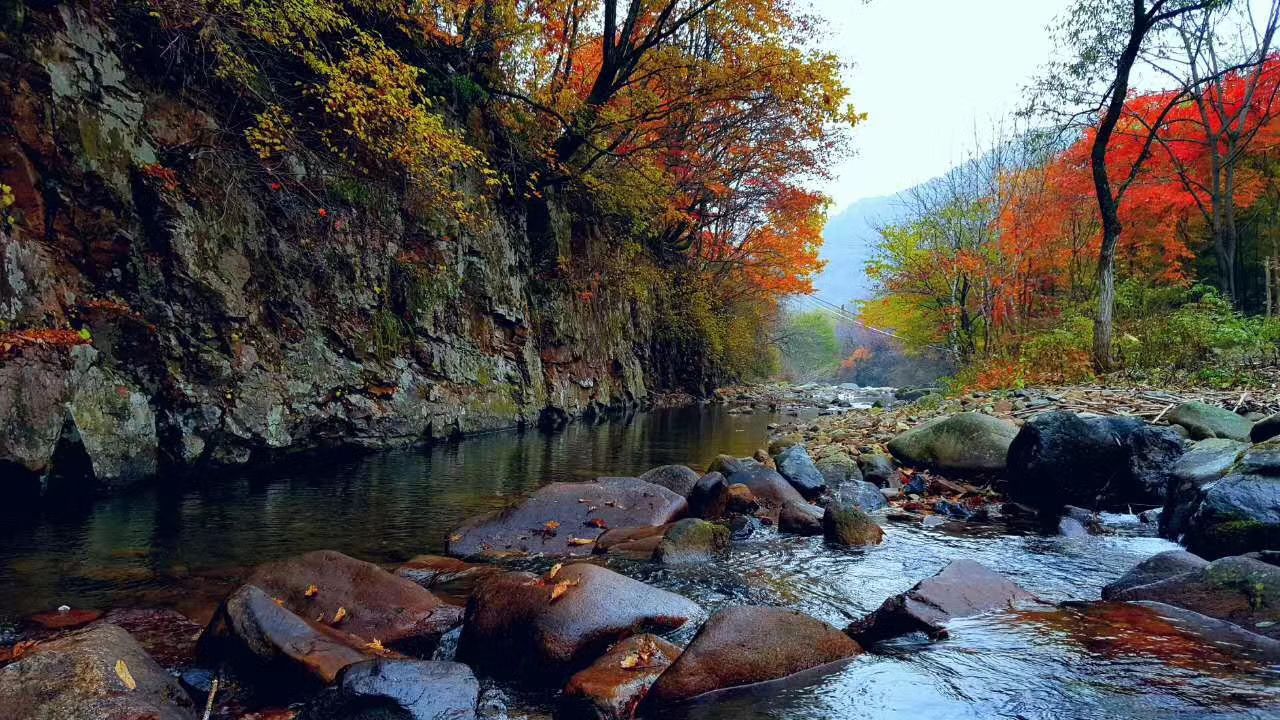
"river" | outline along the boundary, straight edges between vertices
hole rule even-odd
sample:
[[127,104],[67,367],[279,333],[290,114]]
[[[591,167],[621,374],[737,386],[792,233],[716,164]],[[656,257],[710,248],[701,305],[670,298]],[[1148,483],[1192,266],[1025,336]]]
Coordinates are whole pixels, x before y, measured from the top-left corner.
[[[203,622],[219,600],[255,563],[327,547],[378,563],[399,563],[421,553],[440,553],[449,531],[471,515],[497,508],[547,482],[633,474],[667,462],[703,466],[718,453],[745,455],[764,444],[772,414],[732,415],[714,406],[650,412],[599,425],[578,422],[555,434],[510,431],[471,438],[459,444],[358,456],[324,456],[222,475],[195,485],[175,483],[112,498],[0,509],[0,626],[30,612],[57,607],[171,606]],[[1155,633],[1122,611],[1047,609],[996,614],[954,622],[950,639],[935,643],[909,639],[887,643],[813,684],[691,708],[690,717],[715,719],[938,718],[1274,718],[1280,716],[1280,670],[1221,654],[1180,635]],[[832,550],[818,538],[794,538],[765,533],[735,544],[727,558],[710,566],[671,568],[616,561],[612,568],[686,595],[709,609],[744,603],[788,605],[841,627],[958,557],[981,561],[1047,601],[1097,600],[1101,586],[1152,554],[1175,547],[1134,525],[1107,536],[1072,538],[1021,534],[993,527],[977,531],[886,522],[886,543],[871,550]],[[545,699],[508,690],[510,718],[545,716]]]

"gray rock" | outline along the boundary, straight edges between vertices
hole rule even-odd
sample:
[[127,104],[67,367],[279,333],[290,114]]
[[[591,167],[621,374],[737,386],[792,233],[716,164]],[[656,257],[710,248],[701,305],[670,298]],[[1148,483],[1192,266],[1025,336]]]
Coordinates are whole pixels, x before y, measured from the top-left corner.
[[994,472],[1005,469],[1009,447],[1018,432],[1017,426],[1012,423],[979,413],[965,412],[947,417],[936,419],[899,435],[889,442],[888,447],[895,457],[907,464],[937,468],[941,470]]
[[1252,427],[1252,422],[1229,410],[1199,402],[1188,402],[1178,406],[1168,414],[1167,419],[1170,423],[1181,425],[1188,430],[1192,439],[1223,438],[1241,441],[1249,441]]
[[700,479],[699,474],[685,465],[666,465],[654,468],[642,474],[639,479],[668,489],[679,495],[687,497]]
[[343,671],[336,688],[317,697],[299,715],[298,720],[445,720],[475,720],[480,685],[467,665],[453,662],[428,661],[378,658],[349,666]]
[[114,372],[95,367],[87,371],[77,387],[69,405],[76,433],[91,462],[95,478],[106,485],[126,485],[152,476],[156,473],[158,443],[155,417],[147,397]]
[[864,453],[858,456],[858,460],[864,479],[878,486],[896,489],[900,488],[900,473],[894,466],[892,458],[882,453]]
[[48,472],[60,438],[66,415],[65,404],[72,394],[71,370],[72,360],[65,350],[48,347],[31,347],[23,350],[20,355],[0,362],[0,459],[38,476]]
[[823,457],[815,463],[817,468],[824,478],[827,487],[834,488],[850,481],[860,481],[864,478],[856,461],[843,452],[837,452]]
[[1246,557],[1227,557],[1212,562],[1198,569],[1146,584],[1130,587],[1111,593],[1112,600],[1143,600],[1161,602],[1229,622],[1273,639],[1280,640],[1280,567]]
[[834,496],[834,503],[841,505],[852,505],[866,512],[873,512],[884,508],[888,506],[885,494],[876,486],[869,482],[858,480],[852,480],[837,486]]
[[1251,442],[1258,443],[1280,436],[1280,413],[1275,414],[1261,419],[1254,423],[1250,433]]
[[826,542],[845,547],[861,547],[880,544],[883,540],[884,532],[874,520],[855,505],[832,505],[827,507],[822,520],[823,532]]
[[779,513],[778,524],[779,531],[806,536],[819,535],[823,533],[823,521],[824,513],[823,509],[806,502],[793,502],[785,504]]
[[1200,570],[1210,564],[1205,559],[1182,550],[1172,550],[1157,554],[1143,561],[1115,581],[1103,587],[1101,595],[1104,600],[1113,599],[1118,593],[1136,587],[1153,583],[1186,573]]
[[1198,502],[1191,513],[1183,540],[1191,551],[1210,559],[1268,549],[1280,546],[1280,437],[1250,447],[1226,476],[1200,487]]
[[1202,500],[1204,487],[1226,475],[1248,448],[1248,444],[1233,440],[1212,438],[1199,441],[1180,457],[1171,470],[1170,485],[1165,504],[1159,520],[1160,532],[1162,536],[1177,540],[1187,531],[1190,519]]
[[813,499],[819,496],[827,487],[826,480],[802,444],[797,444],[788,448],[775,457],[778,472],[807,499]]
[[0,716],[9,720],[102,720],[106,718],[151,718],[155,720],[192,720],[195,716],[194,704],[178,682],[160,667],[126,631],[111,624],[101,623],[40,644],[0,670]]

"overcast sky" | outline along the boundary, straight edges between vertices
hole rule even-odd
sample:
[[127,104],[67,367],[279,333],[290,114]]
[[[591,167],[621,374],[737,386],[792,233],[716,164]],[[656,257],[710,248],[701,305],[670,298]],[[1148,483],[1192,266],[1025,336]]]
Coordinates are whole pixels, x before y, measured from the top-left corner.
[[1023,87],[1050,56],[1050,40],[1047,26],[1069,0],[870,0],[810,0],[816,11],[830,21],[829,47],[851,66],[845,75],[855,106],[871,117],[855,131],[856,156],[839,167],[837,179],[825,189],[835,199],[834,213],[860,198],[892,194],[939,175],[965,158],[965,151],[973,145],[974,126],[985,127],[1017,107]]

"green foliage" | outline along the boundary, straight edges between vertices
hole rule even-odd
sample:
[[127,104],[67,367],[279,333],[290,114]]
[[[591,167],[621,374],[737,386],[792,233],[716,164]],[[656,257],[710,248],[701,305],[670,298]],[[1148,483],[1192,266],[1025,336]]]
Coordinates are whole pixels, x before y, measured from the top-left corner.
[[840,345],[835,334],[835,321],[829,314],[817,311],[789,316],[782,325],[782,353],[785,367],[794,377],[808,379],[833,376],[840,359]]
[[375,356],[381,361],[385,362],[397,355],[404,345],[406,339],[405,326],[401,319],[391,312],[383,308],[374,316],[371,330]]

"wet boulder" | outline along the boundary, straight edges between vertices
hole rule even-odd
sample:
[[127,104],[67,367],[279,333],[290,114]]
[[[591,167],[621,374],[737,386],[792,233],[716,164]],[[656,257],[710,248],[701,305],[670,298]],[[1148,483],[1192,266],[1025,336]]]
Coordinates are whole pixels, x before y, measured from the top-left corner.
[[610,530],[597,539],[596,552],[642,561],[652,561],[667,564],[679,564],[708,561],[728,549],[731,533],[726,526],[694,518],[688,518],[662,526]]
[[125,629],[161,667],[171,670],[188,666],[195,662],[197,642],[203,627],[175,610],[165,609],[122,608],[111,610],[103,616],[103,621]]
[[864,453],[857,458],[864,479],[880,487],[887,488],[895,488],[900,487],[900,473],[894,466],[892,458],[882,453]]
[[1203,487],[1200,501],[1191,515],[1183,541],[1189,550],[1209,559],[1280,547],[1280,437],[1251,447],[1232,468],[1228,475]]
[[1240,441],[1248,441],[1253,424],[1247,419],[1229,410],[1199,402],[1188,402],[1180,405],[1169,412],[1166,418],[1171,424],[1176,424],[1185,428],[1192,439],[1197,440],[1209,438],[1222,438]]
[[828,543],[846,547],[861,547],[881,544],[885,533],[876,522],[857,506],[852,504],[840,505],[834,503],[826,508],[822,521],[824,537]]
[[776,521],[783,507],[790,504],[808,504],[803,496],[778,473],[757,465],[735,473],[727,478],[730,485],[743,485],[749,490],[759,507],[759,512],[764,516]]
[[1212,562],[1202,568],[1143,585],[1131,587],[1111,593],[1111,599],[1131,601],[1142,600],[1159,602],[1187,609],[1214,618],[1235,624],[1252,631],[1280,641],[1280,567],[1250,557],[1227,557]]
[[1249,447],[1247,443],[1227,439],[1211,438],[1197,442],[1179,458],[1170,470],[1170,482],[1163,509],[1159,518],[1160,535],[1177,541],[1188,530],[1191,517],[1203,499],[1204,488],[1227,474]]
[[1138,418],[1126,417],[1099,417],[1088,421],[1098,426],[1120,444],[1124,451],[1126,462],[1124,470],[1107,488],[1107,502],[1111,504],[1140,503],[1160,503],[1165,500],[1172,475],[1172,468],[1186,451],[1182,437],[1168,428],[1151,425]]
[[411,559],[396,569],[395,574],[406,579],[428,590],[445,602],[463,604],[481,578],[501,572],[501,568],[491,565],[469,563],[456,558],[432,555],[420,555]]
[[713,692],[786,678],[802,672],[830,666],[858,655],[862,650],[858,644],[829,624],[792,610],[770,607],[738,606],[719,611],[707,620],[682,654],[652,686],[646,699],[646,707],[656,710]]
[[1242,657],[1266,665],[1280,665],[1280,641],[1231,623],[1183,608],[1152,601],[1134,601],[1128,604],[1146,609],[1182,633],[1193,635],[1204,640],[1209,647],[1229,657]]
[[823,534],[823,509],[806,502],[792,502],[783,506],[778,515],[778,529],[782,532],[805,536],[814,536]]
[[847,483],[863,481],[863,475],[856,461],[844,452],[836,452],[820,458],[816,462],[817,468],[824,478],[827,488],[837,488]]
[[555,712],[555,720],[631,720],[653,682],[682,654],[680,648],[654,635],[645,634],[631,637],[620,642],[588,667],[572,676],[564,689]]
[[681,496],[687,497],[700,479],[700,475],[689,467],[682,465],[664,465],[650,470],[640,475],[639,480],[664,487]]
[[1111,600],[1120,592],[1136,587],[1149,584],[1187,573],[1200,570],[1210,564],[1205,559],[1182,550],[1172,550],[1157,554],[1143,561],[1116,580],[1102,588],[1101,595],[1104,600]]
[[866,512],[873,512],[887,507],[888,503],[884,494],[876,485],[866,481],[850,480],[838,485],[833,494],[833,502],[844,505],[853,505]]
[[107,719],[192,720],[197,716],[192,700],[172,676],[157,664],[127,632],[112,624],[100,623],[38,644],[12,663],[0,668],[0,716],[9,720],[100,720]]
[[473,519],[449,536],[448,554],[459,557],[514,554],[542,554],[550,556],[584,556],[592,553],[592,542],[607,529],[664,525],[687,514],[688,505],[684,497],[666,488],[633,478],[609,478],[587,483],[552,483],[539,489],[517,506],[501,512]]
[[730,455],[722,454],[714,458],[707,470],[708,473],[718,472],[728,478],[735,473],[745,470],[750,467],[759,464],[751,459],[740,459]]
[[462,612],[459,607],[443,603],[429,591],[408,579],[386,571],[374,564],[358,560],[334,551],[315,551],[291,558],[262,565],[254,570],[247,582],[283,603],[285,608],[305,618],[333,618],[341,613],[340,630],[370,641],[377,639],[387,647],[427,656],[435,649],[441,635],[460,624]]
[[816,465],[803,444],[795,444],[776,456],[777,470],[801,495],[810,500],[818,497],[827,487],[825,478]]
[[726,494],[728,490],[728,483],[725,477],[719,472],[711,472],[701,477],[688,495],[689,512],[691,516],[709,519],[721,517],[725,514]]
[[316,697],[303,710],[296,720],[475,720],[480,685],[468,666],[455,662],[427,661],[379,658],[351,665],[343,671],[336,687]]
[[1010,422],[980,413],[964,412],[932,420],[899,435],[889,442],[888,447],[894,457],[906,464],[960,472],[996,472],[1004,469],[1010,444],[1018,433],[1018,427]]
[[350,665],[374,658],[375,653],[366,640],[326,624],[332,617],[319,619],[305,618],[290,611],[261,589],[252,585],[243,585],[223,602],[200,638],[198,649],[201,660],[213,666],[226,662],[239,669],[245,676],[263,680],[257,687],[271,695],[285,697],[333,683],[343,669]]
[[505,573],[484,579],[469,600],[457,658],[491,675],[556,685],[591,663],[612,644],[631,635],[647,632],[664,633],[678,628],[702,612],[697,605],[683,597],[588,563],[572,563],[542,577],[522,572]]
[[1260,443],[1276,437],[1280,437],[1280,412],[1256,421],[1250,430],[1250,440],[1255,443]]
[[945,624],[954,618],[967,617],[1010,607],[1016,603],[1034,601],[1033,596],[1001,575],[976,562],[968,560],[954,560],[935,576],[922,581],[906,592],[890,598],[878,609],[866,617],[851,624],[846,631],[863,645],[914,632],[922,632],[935,639],[946,638]]

